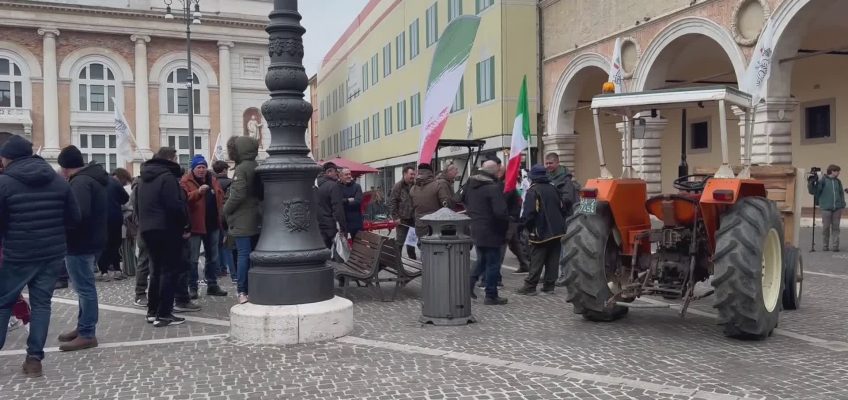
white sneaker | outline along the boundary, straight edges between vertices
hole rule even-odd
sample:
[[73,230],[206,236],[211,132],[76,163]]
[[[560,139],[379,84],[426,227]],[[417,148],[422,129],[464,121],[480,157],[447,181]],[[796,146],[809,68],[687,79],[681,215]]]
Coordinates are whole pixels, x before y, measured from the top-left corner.
[[248,295],[244,293],[239,293],[238,296],[238,304],[244,304],[248,302],[249,300]]
[[12,331],[17,329],[23,326],[24,325],[22,321],[13,315],[9,320],[8,327],[8,331]]

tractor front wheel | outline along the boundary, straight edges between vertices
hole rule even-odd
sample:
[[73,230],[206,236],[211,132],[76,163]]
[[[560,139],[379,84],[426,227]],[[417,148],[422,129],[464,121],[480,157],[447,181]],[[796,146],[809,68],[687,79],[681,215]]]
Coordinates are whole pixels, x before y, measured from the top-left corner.
[[627,314],[628,308],[616,305],[606,306],[607,301],[613,296],[610,287],[615,285],[610,281],[620,267],[621,263],[619,248],[613,236],[610,218],[600,215],[578,214],[570,219],[564,245],[565,254],[564,259],[566,275],[564,280],[567,288],[567,301],[573,304],[575,314],[581,314],[586,320],[607,322],[616,320]]
[[711,283],[715,288],[716,302],[714,306],[719,312],[719,324],[724,326],[724,331],[727,336],[746,339],[763,339],[769,336],[777,325],[779,314],[782,308],[783,274],[783,228],[780,214],[774,203],[762,197],[747,197],[740,200],[721,218],[719,231],[716,236],[716,249],[714,257],[715,276]]

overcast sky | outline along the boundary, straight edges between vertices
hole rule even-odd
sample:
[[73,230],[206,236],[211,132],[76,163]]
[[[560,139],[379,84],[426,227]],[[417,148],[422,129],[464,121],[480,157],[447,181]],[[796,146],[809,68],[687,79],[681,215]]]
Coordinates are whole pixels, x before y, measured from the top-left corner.
[[303,17],[302,24],[306,29],[304,42],[305,50],[304,63],[308,77],[318,72],[322,59],[333,45],[363,8],[368,0],[300,0],[299,5],[299,11]]

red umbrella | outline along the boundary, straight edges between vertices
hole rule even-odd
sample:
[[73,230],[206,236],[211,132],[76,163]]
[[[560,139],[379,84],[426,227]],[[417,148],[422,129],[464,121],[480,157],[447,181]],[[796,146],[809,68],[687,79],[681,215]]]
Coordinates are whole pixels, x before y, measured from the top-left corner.
[[367,165],[355,162],[347,159],[341,158],[336,158],[321,162],[322,165],[327,162],[331,162],[340,168],[346,168],[350,169],[352,176],[357,177],[364,174],[369,173],[378,173],[378,170]]

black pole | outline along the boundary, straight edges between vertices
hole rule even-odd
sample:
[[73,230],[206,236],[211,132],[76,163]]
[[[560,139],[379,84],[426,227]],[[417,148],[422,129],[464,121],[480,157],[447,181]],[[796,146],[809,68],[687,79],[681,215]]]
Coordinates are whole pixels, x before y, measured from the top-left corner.
[[186,26],[187,69],[187,75],[188,109],[188,125],[189,147],[189,152],[190,158],[194,158],[195,152],[194,123],[193,119],[194,115],[193,104],[193,78],[191,54],[191,31],[190,27],[192,22],[190,6],[192,1],[186,1],[184,7],[184,14]]
[[681,123],[681,161],[679,165],[678,172],[678,177],[689,175],[688,169],[687,158],[687,110],[683,108],[682,112]]
[[262,231],[257,248],[251,255],[252,268],[249,273],[251,303],[262,305],[288,305],[318,302],[333,299],[333,269],[325,264],[330,256],[318,231],[313,184],[321,168],[308,155],[304,134],[313,110],[312,106],[302,98],[309,82],[302,63],[304,52],[302,37],[306,30],[301,26],[297,0],[275,0],[268,27],[270,64],[265,81],[272,97],[262,105],[262,112],[270,128],[272,139],[267,151],[270,156],[256,169],[264,186],[263,218]]

